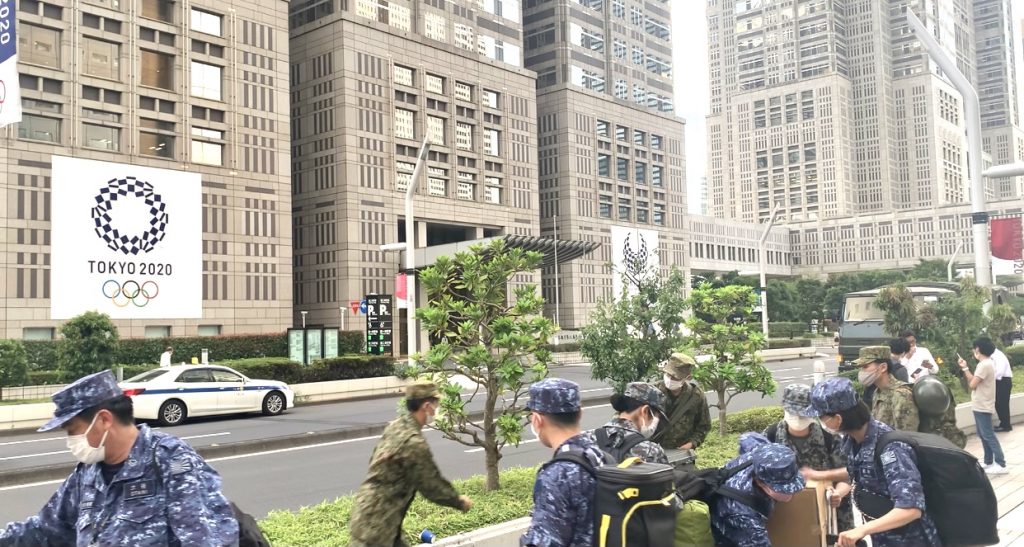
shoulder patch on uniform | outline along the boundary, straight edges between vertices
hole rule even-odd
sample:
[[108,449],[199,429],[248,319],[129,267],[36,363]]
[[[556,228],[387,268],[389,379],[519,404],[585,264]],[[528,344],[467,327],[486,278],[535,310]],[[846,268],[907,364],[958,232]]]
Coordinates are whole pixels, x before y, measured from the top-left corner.
[[897,457],[894,451],[890,450],[886,450],[880,455],[880,460],[883,466],[887,465],[891,465],[897,461]]
[[172,459],[170,462],[170,469],[169,473],[172,475],[176,475],[185,473],[191,471],[193,467],[192,463],[187,456],[180,456]]

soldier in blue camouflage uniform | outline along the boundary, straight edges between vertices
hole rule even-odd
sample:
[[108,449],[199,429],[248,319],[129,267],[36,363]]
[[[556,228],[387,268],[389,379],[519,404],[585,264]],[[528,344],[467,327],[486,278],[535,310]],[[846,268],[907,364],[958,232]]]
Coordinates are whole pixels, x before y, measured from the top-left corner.
[[715,497],[712,503],[711,516],[712,530],[716,545],[720,547],[772,547],[767,532],[767,521],[777,501],[786,502],[792,499],[793,495],[803,489],[805,483],[798,467],[792,450],[779,444],[767,443],[763,436],[755,434],[748,437],[754,448],[726,464],[727,469],[752,463],[726,481],[726,487],[740,492],[753,498],[753,506],[722,495]]
[[[657,430],[659,423],[665,418],[661,392],[653,385],[641,382],[633,382],[628,385],[622,394],[613,395],[611,399],[612,406],[619,414],[601,428],[607,436],[608,444],[600,448],[610,452],[622,446],[630,434],[640,435],[646,439],[650,439]],[[640,458],[643,462],[668,464],[668,459],[663,448],[651,440],[643,440],[630,449],[628,455]],[[600,445],[595,431],[589,436]]]
[[939,547],[941,543],[936,526],[926,511],[925,496],[915,453],[909,445],[901,442],[889,443],[879,458],[881,465],[876,462],[875,446],[879,436],[893,430],[889,426],[872,418],[867,406],[859,399],[852,383],[846,378],[837,377],[828,379],[814,386],[811,398],[812,406],[810,413],[817,414],[823,427],[832,432],[842,431],[845,435],[842,448],[847,460],[847,476],[835,487],[833,502],[851,493],[851,480],[855,488],[892,502],[894,509],[883,515],[869,515],[875,518],[858,527],[840,534],[839,543],[840,547],[853,547],[855,542],[869,535],[875,547]]
[[[520,546],[551,547],[589,547],[594,543],[593,500],[596,483],[594,477],[579,464],[563,461],[555,461],[544,465],[538,473],[533,492],[534,507],[530,527],[520,540]],[[581,414],[579,387],[576,383],[562,379],[548,378],[530,386],[530,400],[527,407],[531,412],[529,419],[531,430],[544,446],[560,451],[574,451],[583,455],[596,467],[603,463],[603,454],[586,433],[580,433],[579,425]]]
[[758,447],[771,442],[761,433],[753,432],[745,432],[739,436],[738,443],[738,454],[742,455],[752,451]]
[[38,515],[23,522],[11,523],[0,534],[0,547],[57,545],[64,546],[238,546],[239,528],[232,509],[221,492],[221,478],[191,447],[179,439],[134,423],[131,398],[125,396],[109,370],[82,378],[52,396],[56,407],[53,418],[38,431],[48,431],[61,427],[67,431],[69,449],[80,463]]

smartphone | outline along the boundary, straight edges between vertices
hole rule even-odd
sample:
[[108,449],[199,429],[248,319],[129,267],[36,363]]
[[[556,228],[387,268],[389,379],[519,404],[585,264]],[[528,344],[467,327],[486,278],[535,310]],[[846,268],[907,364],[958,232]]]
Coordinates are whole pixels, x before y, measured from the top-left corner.
[[962,356],[958,353],[957,354],[958,360],[963,360]]

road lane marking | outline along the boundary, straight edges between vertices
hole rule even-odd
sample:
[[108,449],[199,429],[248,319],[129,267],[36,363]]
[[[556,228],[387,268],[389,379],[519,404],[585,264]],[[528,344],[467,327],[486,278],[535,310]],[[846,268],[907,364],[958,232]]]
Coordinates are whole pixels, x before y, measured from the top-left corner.
[[4,487],[0,487],[0,492],[5,491],[29,488],[46,485],[59,484],[65,482],[66,479],[58,479],[56,480],[45,481],[18,485],[8,486]]
[[[49,456],[68,453],[66,449],[64,450],[47,452],[21,455],[4,457],[0,457],[0,461],[5,461],[38,457]],[[219,433],[180,437],[181,440],[213,437],[230,435],[230,432],[223,432]],[[49,440],[60,439],[66,439],[67,437],[50,438]]]
[[772,373],[790,372],[798,370],[800,370],[804,367],[792,367],[794,368],[776,369],[770,369]]
[[229,432],[223,432],[219,433],[216,433],[199,435],[189,436],[180,437],[181,440],[205,438],[228,435],[232,434]]
[[14,445],[31,443],[52,441],[57,440],[62,440],[66,439],[66,436],[61,436],[59,437],[51,437],[39,439],[34,439],[18,441],[2,442],[0,446],[7,446]]

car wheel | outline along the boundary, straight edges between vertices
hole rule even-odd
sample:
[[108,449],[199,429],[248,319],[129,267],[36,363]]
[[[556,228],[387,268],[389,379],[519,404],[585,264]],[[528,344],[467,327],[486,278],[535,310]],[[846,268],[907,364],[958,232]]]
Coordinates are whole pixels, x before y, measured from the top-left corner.
[[263,401],[262,410],[263,414],[268,416],[279,415],[285,410],[286,402],[284,395],[277,391],[272,391],[266,395]]
[[161,424],[167,426],[173,426],[178,425],[184,422],[187,416],[187,410],[185,404],[179,400],[174,399],[164,402],[161,406],[158,415],[158,419]]

